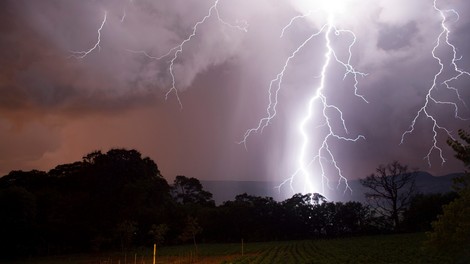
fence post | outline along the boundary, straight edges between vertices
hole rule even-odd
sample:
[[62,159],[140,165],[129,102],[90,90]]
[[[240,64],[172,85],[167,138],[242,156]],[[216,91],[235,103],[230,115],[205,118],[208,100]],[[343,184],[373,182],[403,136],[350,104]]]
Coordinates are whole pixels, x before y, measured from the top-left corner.
[[154,243],[153,254],[153,264],[157,263],[156,262],[156,243]]

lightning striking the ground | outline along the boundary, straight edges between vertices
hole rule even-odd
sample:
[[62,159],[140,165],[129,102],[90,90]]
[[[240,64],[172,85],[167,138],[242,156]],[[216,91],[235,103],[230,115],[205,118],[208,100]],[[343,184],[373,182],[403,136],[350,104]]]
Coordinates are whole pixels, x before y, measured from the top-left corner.
[[[328,21],[316,32],[310,35],[305,41],[301,43],[287,59],[284,64],[281,70],[277,75],[270,83],[268,91],[269,95],[269,102],[266,109],[267,115],[259,120],[258,126],[247,130],[244,135],[243,139],[238,143],[246,145],[248,137],[253,133],[257,132],[262,133],[263,129],[267,127],[277,113],[276,108],[278,104],[278,95],[281,88],[284,75],[289,64],[306,45],[313,39],[321,35],[324,36],[325,49],[324,60],[321,68],[319,85],[314,89],[314,93],[308,102],[306,113],[299,123],[298,130],[301,144],[298,156],[298,161],[297,170],[288,178],[283,181],[277,188],[280,190],[282,186],[288,184],[292,192],[296,192],[293,186],[294,181],[298,178],[303,182],[304,189],[303,193],[325,193],[325,186],[331,189],[330,180],[326,172],[325,167],[331,164],[337,173],[338,179],[337,189],[343,183],[345,187],[344,192],[353,190],[349,186],[348,182],[336,160],[335,156],[330,147],[330,141],[334,139],[353,142],[366,138],[360,134],[355,137],[341,136],[341,133],[349,134],[348,129],[340,107],[330,103],[325,93],[328,88],[326,82],[329,72],[329,67],[332,62],[338,63],[345,68],[344,79],[351,75],[354,81],[353,87],[355,95],[367,103],[366,98],[358,93],[358,78],[366,75],[366,74],[356,70],[351,63],[352,53],[352,49],[356,41],[355,33],[349,30],[339,29],[336,27],[334,10],[330,8],[325,9],[328,16]],[[314,155],[309,155],[309,145],[311,142],[311,137],[307,127],[313,116],[319,114],[324,122],[323,126],[327,127],[328,132],[323,138],[320,145],[315,151]],[[332,36],[339,36],[343,34],[347,34],[351,36],[352,40],[348,46],[347,52],[348,56],[346,60],[341,60],[331,42]],[[293,17],[290,21],[281,31],[281,38],[292,25],[295,20],[306,18],[312,14],[310,10],[308,13]],[[335,112],[339,117],[342,126],[340,134],[333,126],[332,121],[333,117],[331,112]],[[315,178],[310,171],[310,166],[314,163],[318,164],[319,170]],[[314,107],[318,102],[322,108],[321,113],[315,113]],[[314,182],[320,180],[322,186],[317,186]]]
[[[359,80],[367,74],[357,70],[353,64],[354,49],[357,39],[354,31],[342,28],[341,17],[345,12],[347,0],[317,0],[307,3],[312,9],[307,8],[305,13],[292,17],[280,32],[280,40],[299,23],[305,21],[310,25],[309,19],[323,19],[307,37],[296,45],[281,65],[279,71],[267,86],[268,102],[264,114],[254,126],[246,131],[239,143],[247,149],[248,139],[255,133],[261,134],[272,122],[277,115],[280,93],[290,65],[295,63],[305,49],[309,49],[314,41],[321,42],[322,59],[319,63],[319,70],[313,74],[319,82],[312,88],[302,116],[296,126],[297,152],[295,165],[291,165],[293,173],[276,188],[290,188],[291,192],[316,193],[325,194],[326,189],[335,189],[330,182],[337,181],[336,190],[344,185],[344,193],[352,190],[332,147],[333,142],[354,142],[366,139],[362,134],[350,135],[343,106],[336,103],[329,95],[337,91],[327,81],[337,73],[335,69],[340,68],[343,79],[351,89],[351,98],[362,100],[365,104],[369,103],[365,96],[359,91]],[[425,92],[424,102],[414,115],[408,129],[401,134],[400,144],[404,144],[407,137],[416,131],[418,121],[423,119],[431,124],[432,137],[431,144],[424,158],[431,167],[431,158],[436,152],[443,165],[446,161],[439,139],[444,136],[453,138],[452,132],[434,113],[436,107],[452,108],[455,119],[466,120],[462,115],[461,107],[467,107],[464,97],[454,85],[457,80],[466,77],[470,77],[470,73],[462,69],[459,64],[462,58],[458,53],[458,49],[451,41],[451,25],[460,19],[457,10],[440,8],[436,0],[431,5],[440,21],[440,29],[433,47],[430,52],[438,67],[431,84]],[[166,53],[156,56],[145,50],[136,50],[126,49],[126,51],[152,60],[163,61],[168,75],[166,82],[169,88],[165,92],[165,101],[173,94],[182,110],[183,106],[179,93],[180,89],[175,68],[184,58],[183,53],[198,38],[206,23],[218,23],[223,27],[244,32],[248,31],[248,23],[244,21],[228,22],[222,18],[219,8],[220,0],[214,0],[199,20],[190,22],[191,27],[186,37],[168,49]],[[71,52],[70,57],[83,59],[93,52],[101,49],[102,30],[107,22],[108,13],[104,12],[103,20],[97,30],[97,41],[88,50]],[[314,129],[321,132],[312,137],[313,120],[322,124]],[[454,100],[439,97],[443,90],[451,94]],[[119,17],[122,25],[126,18],[125,7]],[[297,190],[293,186],[300,182],[304,190]],[[123,24],[131,24],[130,20]],[[337,46],[338,40],[342,44]]]
[[[416,127],[416,123],[420,117],[429,120],[432,126],[432,138],[431,145],[425,157],[430,167],[431,165],[431,155],[436,151],[443,165],[446,161],[442,149],[439,144],[438,138],[441,133],[453,139],[452,131],[445,127],[441,123],[431,112],[432,105],[438,105],[451,107],[454,111],[454,118],[462,120],[467,120],[460,116],[459,104],[466,107],[466,103],[462,98],[458,89],[452,86],[452,82],[457,80],[462,77],[466,76],[470,76],[469,72],[463,70],[458,66],[458,62],[463,58],[457,55],[457,49],[450,39],[451,30],[448,24],[453,21],[454,22],[458,21],[459,15],[457,11],[453,9],[442,9],[438,7],[437,0],[433,0],[433,9],[439,14],[441,30],[436,39],[436,43],[430,53],[439,66],[439,69],[432,79],[432,84],[427,91],[423,105],[419,109],[411,122],[409,129],[405,131],[402,135],[400,144],[403,144],[407,135],[415,132]],[[447,100],[442,100],[438,98],[436,94],[441,85],[453,93],[458,102]],[[438,55],[438,50],[446,50],[450,51],[450,59],[445,59],[443,55]],[[445,77],[446,72],[451,77]]]

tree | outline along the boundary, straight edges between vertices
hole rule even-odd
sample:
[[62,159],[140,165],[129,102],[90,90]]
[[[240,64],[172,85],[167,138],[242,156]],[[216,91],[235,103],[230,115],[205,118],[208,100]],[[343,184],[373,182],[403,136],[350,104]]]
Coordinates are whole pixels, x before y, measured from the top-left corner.
[[107,152],[95,151],[85,156],[82,161],[59,165],[48,172],[34,171],[27,172],[13,171],[0,179],[0,258],[5,256],[4,252],[24,254],[44,254],[65,253],[86,250],[90,248],[107,250],[119,245],[124,249],[132,245],[142,245],[149,240],[148,232],[153,224],[169,224],[175,222],[173,214],[175,207],[170,195],[170,187],[161,174],[156,163],[149,158],[143,157],[137,150],[112,149]]
[[181,204],[192,204],[207,205],[211,206],[215,205],[215,203],[210,192],[203,190],[203,187],[199,180],[193,177],[189,178],[185,176],[179,175],[175,178],[173,185],[171,189],[173,196],[176,201]]
[[200,234],[203,231],[196,218],[189,216],[188,216],[186,220],[186,224],[184,229],[182,233],[179,238],[180,238],[180,240],[184,242],[189,240],[192,239],[195,247],[196,253],[197,253],[196,235]]
[[412,197],[415,192],[415,172],[409,172],[407,166],[401,164],[397,161],[394,161],[386,165],[380,165],[376,170],[376,172],[365,178],[360,180],[362,185],[369,189],[369,191],[365,193],[367,200],[376,208],[378,212],[392,221],[394,229],[398,230],[400,223],[400,217],[409,204]]
[[404,214],[404,217],[402,227],[405,227],[407,231],[418,232],[428,231],[431,230],[431,223],[437,219],[438,215],[442,214],[442,207],[452,201],[458,196],[456,192],[451,192],[447,193],[442,193],[418,194],[414,196],[411,200],[409,207]]
[[126,220],[119,223],[116,228],[116,233],[118,234],[122,251],[124,252],[125,251],[129,248],[132,243],[133,239],[136,234],[138,230],[138,226],[137,222],[128,220]]
[[302,194],[298,193],[287,199],[281,203],[283,210],[283,220],[285,223],[283,229],[289,233],[294,239],[303,238],[308,238],[313,232],[311,227],[313,219],[312,221],[314,211],[313,210],[314,205],[318,205],[321,196],[324,201],[324,197],[318,194]]
[[286,220],[286,215],[282,213],[284,211],[280,204],[271,197],[265,197],[255,196],[244,193],[236,196],[234,201],[225,201],[222,206],[218,207],[223,213],[223,221],[218,224],[223,233],[227,234],[227,237],[233,241],[239,241],[241,238],[247,241],[276,240],[280,238],[285,239],[280,235],[285,234],[293,235],[291,232],[285,230],[292,227]]
[[[464,130],[460,129],[458,133],[459,136],[464,143],[462,143],[458,140],[450,138],[447,142],[450,147],[456,152],[455,157],[463,162],[465,167],[470,170],[470,134]],[[465,191],[470,189],[470,171],[465,171],[465,175],[461,177],[457,177],[454,181],[454,189],[458,192]]]
[[34,227],[36,215],[36,197],[24,188],[13,186],[5,189],[0,189],[0,258],[3,256],[13,256],[16,254],[20,254],[24,251],[29,251],[33,245],[28,238],[34,238]]
[[361,232],[365,232],[369,227],[370,223],[369,219],[370,211],[368,207],[363,205],[360,202],[350,201],[345,203],[337,202],[336,207],[334,220],[334,224],[337,226],[336,229],[339,234],[356,234]]
[[464,164],[464,165],[470,168],[470,133],[469,133],[462,129],[461,128],[458,132],[459,137],[466,143],[462,144],[459,140],[452,139],[452,138],[448,139],[447,143],[452,147],[455,152],[456,152],[455,157],[465,163]]
[[165,224],[158,224],[160,225],[153,224],[150,229],[149,234],[152,238],[152,242],[159,246],[164,243],[166,233],[167,233],[169,229],[167,225]]
[[[447,205],[443,206],[443,214],[438,217],[438,220],[432,223],[433,231],[428,233],[427,247],[434,250],[447,253],[453,258],[455,262],[459,261],[463,262],[470,260],[470,254],[468,250],[470,243],[470,172],[466,171],[465,175],[455,181],[454,189],[458,192],[459,197]],[[456,153],[455,157],[463,162],[467,169],[470,168],[470,134],[463,130],[459,130],[459,137],[464,143],[454,139],[449,139],[448,143]]]

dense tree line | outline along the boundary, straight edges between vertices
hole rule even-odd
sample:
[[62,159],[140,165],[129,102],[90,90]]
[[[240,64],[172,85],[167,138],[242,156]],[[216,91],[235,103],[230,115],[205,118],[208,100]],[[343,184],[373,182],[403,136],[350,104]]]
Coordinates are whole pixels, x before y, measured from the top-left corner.
[[38,171],[25,172],[13,171],[0,179],[0,224],[1,250],[11,254],[61,253],[92,248],[98,250],[104,248],[119,247],[125,249],[133,242],[141,244],[146,243],[149,238],[147,234],[153,224],[172,223],[171,218],[175,213],[171,205],[173,201],[169,193],[170,187],[160,173],[156,164],[150,158],[142,158],[140,153],[134,150],[113,149],[105,154],[98,152],[93,152],[84,157],[82,161],[58,166],[47,173]]
[[[80,161],[69,164],[60,165],[48,172],[36,171],[13,171],[0,179],[0,256],[44,255],[96,250],[128,250],[133,247],[160,244],[194,243],[209,242],[255,241],[305,239],[348,236],[393,231],[396,215],[391,220],[379,214],[375,208],[356,202],[330,202],[319,194],[296,194],[280,203],[272,198],[240,194],[235,199],[216,206],[211,193],[204,190],[199,180],[180,175],[170,185],[161,174],[156,163],[148,158],[144,158],[136,150],[113,149],[105,153],[99,151],[88,154]],[[433,196],[419,195],[411,199],[407,211],[400,215],[404,231],[429,230],[430,224],[441,211],[441,205],[453,200],[453,196]],[[423,217],[422,212],[434,212]]]
[[448,204],[443,206],[443,210],[442,215],[439,215],[438,219],[432,223],[432,231],[428,233],[428,240],[426,245],[427,249],[436,251],[440,253],[453,255],[455,263],[469,263],[470,261],[470,171],[467,169],[470,169],[470,133],[464,130],[459,130],[459,134],[460,140],[449,138],[448,141],[449,146],[456,152],[455,157],[464,163],[467,170],[463,176],[459,177],[454,180],[454,188],[457,193],[457,198],[452,201]]

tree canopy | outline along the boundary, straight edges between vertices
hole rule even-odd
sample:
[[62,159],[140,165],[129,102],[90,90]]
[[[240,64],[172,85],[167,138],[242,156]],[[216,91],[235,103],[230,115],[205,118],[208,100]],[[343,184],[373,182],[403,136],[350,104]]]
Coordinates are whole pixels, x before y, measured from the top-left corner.
[[215,203],[210,192],[204,190],[202,185],[198,179],[191,177],[190,178],[182,175],[177,175],[171,188],[172,195],[175,201],[181,204],[188,204],[211,205],[215,205]]
[[[146,235],[152,224],[158,224],[167,221],[172,201],[169,195],[169,186],[156,165],[150,158],[142,158],[140,153],[134,150],[112,149],[106,153],[94,152],[85,156],[82,161],[60,165],[47,172],[33,171],[27,172],[13,171],[0,179],[0,203],[5,205],[0,208],[0,234],[4,239],[0,239],[0,248],[11,254],[22,251],[24,246],[23,240],[36,242],[35,250],[40,251],[44,249],[55,252],[79,251],[88,248],[110,248],[117,244],[124,246],[130,243],[131,239],[142,242],[147,239]],[[137,232],[134,237],[125,239],[120,235],[126,223],[135,223],[135,227],[145,232]],[[29,233],[23,236],[18,231],[22,226],[12,219],[21,219],[28,228],[21,228]],[[6,238],[19,239],[16,243]],[[13,205],[17,210],[9,210]],[[18,228],[12,229],[15,224]]]
[[[155,243],[169,245],[183,243],[220,242],[282,240],[341,237],[388,231],[382,217],[377,217],[373,208],[358,202],[330,202],[318,193],[296,194],[283,201],[277,201],[270,197],[263,197],[242,193],[218,206],[214,204],[211,193],[207,191],[197,178],[178,175],[170,186],[154,161],[135,150],[112,149],[107,152],[95,151],[84,156],[82,160],[67,164],[62,164],[47,172],[39,171],[13,171],[0,179],[0,258],[11,256],[58,254],[88,251],[113,250],[127,251],[137,247],[149,246]],[[387,183],[400,185],[400,181],[387,181],[394,178],[384,178]],[[397,171],[403,168],[396,166]]]
[[[459,197],[443,207],[443,214],[438,217],[438,220],[432,223],[433,231],[428,233],[427,247],[432,249],[438,251],[452,254],[457,261],[470,260],[470,254],[468,250],[470,243],[470,172],[467,170],[465,175],[455,180],[455,188]],[[470,169],[470,134],[463,130],[459,130],[460,141],[456,139],[449,139],[448,144],[456,152],[455,157],[463,162],[467,169]]]

